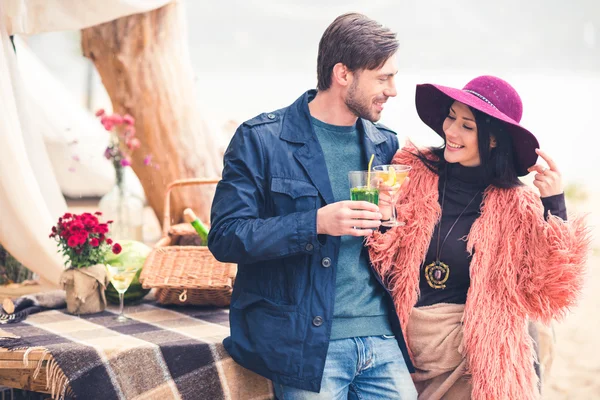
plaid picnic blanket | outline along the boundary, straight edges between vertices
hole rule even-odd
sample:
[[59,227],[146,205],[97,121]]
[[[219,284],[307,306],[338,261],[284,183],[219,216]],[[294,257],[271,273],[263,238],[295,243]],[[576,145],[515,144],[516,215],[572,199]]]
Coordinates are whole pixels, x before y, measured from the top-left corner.
[[271,382],[236,364],[224,349],[221,343],[223,338],[229,334],[228,310],[209,308],[179,308],[175,309],[159,307],[151,303],[143,303],[136,306],[128,306],[125,313],[132,320],[122,323],[116,322],[114,313],[109,311],[79,317],[68,314],[63,310],[52,310],[30,315],[25,321],[12,325],[2,325],[0,332],[0,347],[9,349],[46,349],[52,356],[54,361],[47,366],[49,385],[54,389],[53,398],[64,398],[69,388],[76,398],[88,400],[101,399],[161,399],[223,399],[244,400],[274,399]]

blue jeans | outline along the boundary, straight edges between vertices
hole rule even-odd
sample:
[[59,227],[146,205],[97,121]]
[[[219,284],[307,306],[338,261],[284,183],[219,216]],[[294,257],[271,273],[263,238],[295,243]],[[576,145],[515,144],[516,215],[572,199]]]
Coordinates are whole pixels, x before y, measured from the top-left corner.
[[418,395],[400,349],[395,338],[391,336],[371,336],[334,340],[330,342],[326,360],[320,394],[274,383],[274,389],[278,400],[344,400],[381,399],[416,400]]

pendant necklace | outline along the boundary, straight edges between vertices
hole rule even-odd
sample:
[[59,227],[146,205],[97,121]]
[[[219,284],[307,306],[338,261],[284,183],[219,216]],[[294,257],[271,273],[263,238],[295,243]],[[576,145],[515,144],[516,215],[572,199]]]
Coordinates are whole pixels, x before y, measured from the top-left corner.
[[[425,266],[425,271],[424,271],[427,282],[429,286],[435,289],[443,289],[447,286],[445,284],[449,277],[450,273],[450,267],[445,263],[440,260],[441,251],[453,228],[480,192],[477,192],[471,199],[467,205],[462,211],[451,226],[440,246],[441,227],[442,215],[440,215],[440,219],[438,223],[438,232],[436,253],[436,257],[435,261]],[[443,213],[445,198],[446,184],[448,180],[448,175],[446,172],[444,182],[442,198],[441,211]]]

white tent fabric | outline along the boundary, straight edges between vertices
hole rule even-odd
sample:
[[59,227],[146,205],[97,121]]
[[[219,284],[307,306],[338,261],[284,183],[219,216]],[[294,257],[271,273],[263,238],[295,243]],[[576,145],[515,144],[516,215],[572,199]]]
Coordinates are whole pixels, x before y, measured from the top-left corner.
[[5,16],[5,23],[9,34],[33,34],[52,31],[77,30],[107,22],[120,17],[148,11],[161,7],[171,2],[171,0],[2,0],[6,3]]
[[101,195],[108,192],[114,184],[115,174],[111,163],[103,157],[103,151],[109,140],[109,136],[96,117],[75,100],[62,84],[51,74],[39,59],[22,40],[15,36],[15,43],[19,72],[23,83],[24,95],[28,98],[27,107],[35,117],[31,121],[33,128],[41,134],[57,180],[62,193],[70,197]]
[[[104,158],[103,153],[109,140],[108,134],[92,111],[86,109],[48,69],[40,59],[18,36],[14,40],[17,56],[17,63],[30,114],[36,116],[31,120],[32,128],[41,133],[57,181],[63,194],[71,198],[103,196],[115,185],[115,172],[110,162]],[[132,168],[126,168],[124,178],[129,191],[141,198],[146,198],[143,188]]]
[[80,29],[124,16],[155,9],[170,2],[169,0],[4,0],[0,4],[0,109],[2,113],[0,124],[0,243],[17,259],[47,282],[57,285],[64,265],[55,245],[48,237],[49,229],[66,210],[66,205],[52,168],[42,136],[35,123],[41,102],[35,106],[23,84],[8,35],[18,33],[30,34],[54,30]]
[[19,94],[21,87],[18,76],[12,47],[4,27],[0,27],[0,39],[2,47],[0,53],[0,97],[2,116],[0,124],[0,243],[17,259],[46,281],[57,283],[63,266],[55,245],[48,238],[49,230],[59,215],[66,210],[66,205],[54,176],[40,133],[27,128],[27,107],[21,108],[23,99]]

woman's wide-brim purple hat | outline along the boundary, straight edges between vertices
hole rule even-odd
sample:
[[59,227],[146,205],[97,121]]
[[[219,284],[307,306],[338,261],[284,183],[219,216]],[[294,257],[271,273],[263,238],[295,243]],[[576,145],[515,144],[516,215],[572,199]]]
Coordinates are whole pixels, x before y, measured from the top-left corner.
[[492,76],[480,76],[470,81],[463,89],[459,89],[433,84],[423,84],[417,85],[415,102],[418,113],[423,122],[444,138],[443,123],[449,112],[449,108],[454,101],[458,101],[484,113],[503,122],[507,131],[512,138],[515,156],[515,166],[518,176],[528,175],[527,169],[536,163],[538,155],[535,151],[540,146],[534,135],[519,124],[522,116],[522,103],[520,97],[514,88],[502,79]]

